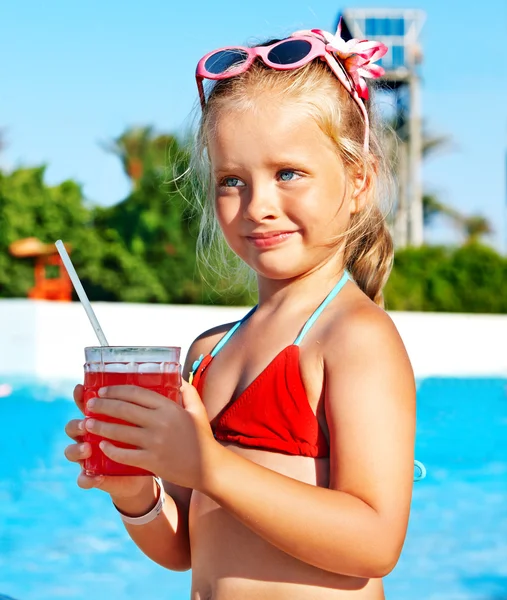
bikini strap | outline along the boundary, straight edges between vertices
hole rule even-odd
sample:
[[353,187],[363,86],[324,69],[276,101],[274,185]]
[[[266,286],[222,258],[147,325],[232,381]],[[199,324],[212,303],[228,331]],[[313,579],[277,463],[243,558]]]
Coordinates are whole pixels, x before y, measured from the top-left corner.
[[[257,308],[257,304],[253,309],[232,327],[222,339],[218,343],[213,349],[209,355],[210,359],[214,358],[223,347],[229,340],[236,331],[253,313]],[[194,362],[192,365],[191,370],[189,377],[189,383],[192,383],[195,374],[203,362],[205,358],[204,354],[201,354]]]
[[213,349],[210,354],[212,358],[216,356],[234,334],[241,325],[254,313],[257,308],[257,305],[251,309],[241,320],[236,323],[218,343]]
[[[340,291],[350,277],[349,273],[346,270],[341,278],[322,303],[316,310],[307,322],[293,344],[295,345],[299,345],[308,331],[309,330],[326,307]],[[242,324],[250,318],[257,308],[257,304],[239,321],[228,331],[212,350],[210,354],[211,358],[214,358],[221,350]],[[196,372],[205,356],[201,355],[194,363],[192,366],[192,372]]]
[[299,346],[304,337],[316,321],[322,312],[327,306],[336,296],[350,278],[348,271],[345,271],[341,278],[328,295],[311,316],[306,323],[294,342],[294,345]]

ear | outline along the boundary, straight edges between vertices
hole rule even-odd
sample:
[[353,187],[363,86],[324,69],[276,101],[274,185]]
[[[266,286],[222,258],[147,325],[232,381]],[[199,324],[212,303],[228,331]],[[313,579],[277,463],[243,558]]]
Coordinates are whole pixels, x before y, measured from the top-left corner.
[[372,174],[370,169],[367,168],[356,171],[350,179],[351,191],[349,210],[351,215],[359,213],[363,210],[366,204],[370,187],[372,183]]

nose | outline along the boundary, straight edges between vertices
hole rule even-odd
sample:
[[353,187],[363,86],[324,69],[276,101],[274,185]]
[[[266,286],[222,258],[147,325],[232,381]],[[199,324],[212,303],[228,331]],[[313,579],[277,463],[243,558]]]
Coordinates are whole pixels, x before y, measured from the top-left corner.
[[279,210],[277,204],[276,191],[271,188],[271,186],[264,184],[252,184],[249,191],[244,198],[243,215],[244,219],[257,223],[264,222],[262,221],[276,219],[279,214]]

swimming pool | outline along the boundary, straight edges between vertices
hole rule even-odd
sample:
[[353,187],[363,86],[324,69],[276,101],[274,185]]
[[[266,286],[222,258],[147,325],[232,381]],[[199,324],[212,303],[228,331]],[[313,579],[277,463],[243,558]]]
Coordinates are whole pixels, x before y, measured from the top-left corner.
[[[78,412],[69,400],[72,385],[63,383],[45,383],[2,377],[0,383],[12,385],[12,394],[0,398],[3,433],[0,439],[0,593],[18,600],[86,600],[130,600],[188,599],[190,573],[172,573],[152,563],[135,547],[121,525],[106,495],[94,490],[85,492],[75,486],[76,470],[62,455],[67,442],[62,426]],[[407,540],[398,566],[386,580],[387,600],[501,600],[507,596],[507,379],[459,379],[443,378],[421,380],[418,391],[418,413],[417,456],[428,468],[428,478],[414,486],[413,506]]]

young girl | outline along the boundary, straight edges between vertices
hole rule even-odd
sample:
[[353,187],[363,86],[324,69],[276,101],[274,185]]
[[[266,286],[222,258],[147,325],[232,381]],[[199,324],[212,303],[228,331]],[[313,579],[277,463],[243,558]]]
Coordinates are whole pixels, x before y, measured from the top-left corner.
[[[402,550],[409,514],[414,465],[415,395],[414,377],[402,341],[382,305],[382,290],[392,263],[392,242],[378,204],[382,188],[382,163],[377,141],[370,130],[365,77],[378,75],[382,70],[372,63],[387,50],[381,44],[343,40],[326,32],[312,29],[257,48],[226,48],[209,53],[198,63],[197,78],[203,110],[198,149],[209,165],[210,196],[204,221],[214,216],[230,249],[257,274],[258,306],[239,322],[218,327],[199,335],[188,352],[184,373],[181,406],[147,390],[131,386],[105,387],[93,401],[93,412],[123,419],[138,426],[130,427],[90,419],[70,421],[66,433],[77,442],[85,429],[114,441],[100,443],[104,453],[113,460],[153,471],[165,481],[144,477],[78,477],[82,488],[97,487],[109,493],[134,542],[153,560],[173,571],[192,568],[192,600],[258,600],[383,599],[382,577],[392,571]],[[90,454],[89,445],[75,442],[65,450],[68,459],[78,463]],[[82,387],[76,387],[75,400],[82,410]],[[114,440],[134,445],[137,449],[116,448]],[[203,79],[212,86],[208,95],[203,89]]]

